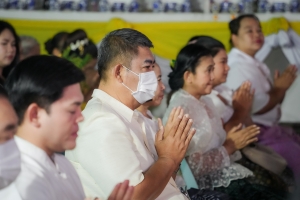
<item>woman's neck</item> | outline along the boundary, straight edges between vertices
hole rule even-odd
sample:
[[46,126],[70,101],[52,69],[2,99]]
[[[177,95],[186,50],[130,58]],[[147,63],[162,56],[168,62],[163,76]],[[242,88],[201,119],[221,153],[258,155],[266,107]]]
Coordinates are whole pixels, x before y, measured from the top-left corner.
[[185,85],[184,85],[182,89],[189,93],[191,95],[195,97],[197,99],[201,99],[199,98],[203,95],[200,94],[192,88]]
[[150,119],[152,119],[152,117],[148,115],[147,110],[148,112],[149,106],[142,105],[140,106],[136,109],[140,112],[146,117]]

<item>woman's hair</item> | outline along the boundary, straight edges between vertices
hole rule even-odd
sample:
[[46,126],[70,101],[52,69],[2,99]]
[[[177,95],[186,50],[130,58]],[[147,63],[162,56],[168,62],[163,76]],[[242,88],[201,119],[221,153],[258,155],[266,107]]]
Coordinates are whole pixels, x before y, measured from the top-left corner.
[[83,58],[88,54],[92,56],[93,58],[96,57],[97,57],[97,48],[94,43],[90,40],[89,40],[86,32],[82,29],[78,29],[68,34],[67,38],[64,45],[64,51],[68,49],[70,50],[69,55],[73,55],[74,56]]
[[230,39],[229,41],[232,48],[234,46],[231,38],[231,35],[238,35],[238,32],[240,28],[241,22],[244,18],[251,18],[256,20],[260,23],[259,19],[253,14],[244,14],[234,19],[229,22],[230,35]]
[[53,38],[50,39],[45,42],[45,48],[48,53],[48,54],[52,55],[52,53],[55,48],[59,50],[61,52],[62,52],[64,47],[65,41],[67,39],[68,33],[66,32],[58,32],[60,33],[55,34]]
[[18,63],[19,59],[19,52],[20,54],[19,45],[19,38],[13,26],[7,22],[2,20],[0,20],[0,34],[5,30],[7,29],[12,33],[15,40],[16,48],[16,53],[14,58],[10,65],[9,65],[4,68],[2,76],[5,78],[7,77],[9,73],[16,64]]
[[197,44],[205,47],[211,51],[211,55],[214,57],[218,54],[220,50],[225,50],[225,46],[218,40],[212,37],[208,36],[199,36],[195,44]]
[[200,64],[200,58],[207,56],[211,56],[211,51],[208,49],[200,45],[196,44],[190,44],[182,48],[177,56],[173,70],[169,75],[169,83],[170,87],[172,90],[168,97],[167,102],[168,104],[169,102],[171,97],[174,92],[183,87],[184,83],[184,78],[183,78],[185,71],[189,71],[195,74],[197,66]]

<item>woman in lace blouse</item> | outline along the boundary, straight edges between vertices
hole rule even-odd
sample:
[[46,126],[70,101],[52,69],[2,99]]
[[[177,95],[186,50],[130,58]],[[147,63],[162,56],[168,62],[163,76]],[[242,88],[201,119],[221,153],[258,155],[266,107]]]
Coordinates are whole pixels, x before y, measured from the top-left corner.
[[[222,120],[224,129],[228,131],[233,127],[241,123],[245,126],[249,126],[254,124],[251,118],[251,108],[253,103],[254,91],[251,87],[251,83],[248,81],[244,82],[239,89],[234,92],[222,83],[226,83],[227,75],[230,69],[227,63],[228,58],[226,52],[225,47],[221,42],[216,39],[209,36],[198,36],[196,44],[200,44],[205,47],[211,50],[213,58],[215,65],[214,73],[213,88],[212,92],[208,95],[211,99],[218,113]],[[251,182],[257,183],[276,188],[281,190],[287,187],[286,183],[283,182],[280,177],[275,174],[271,173],[264,168],[252,162],[245,157],[238,162],[251,170],[255,174],[255,178],[251,178]],[[286,180],[293,178],[284,176]],[[272,153],[276,154],[275,152]]]
[[[263,192],[259,187],[255,187],[247,182],[246,178],[253,175],[252,171],[234,162],[241,158],[241,154],[238,150],[256,141],[259,133],[259,128],[254,125],[241,130],[241,125],[229,130],[227,134],[223,128],[221,119],[209,97],[204,96],[210,93],[212,89],[214,64],[210,50],[196,44],[190,44],[183,48],[178,54],[173,71],[169,76],[169,82],[170,86],[173,91],[168,108],[164,116],[163,121],[165,123],[170,112],[174,107],[181,106],[190,116],[194,121],[193,125],[196,130],[196,133],[193,138],[187,151],[186,158],[197,182],[200,189],[207,189],[230,188],[226,191],[234,199],[262,199],[266,197]],[[238,194],[234,194],[228,192],[231,188]],[[277,196],[272,194],[273,199],[277,199]]]
[[[143,104],[138,108],[137,108],[135,112],[138,112],[140,117],[142,117],[145,124],[145,128],[146,136],[149,145],[149,149],[155,160],[157,160],[158,156],[155,147],[155,135],[157,132],[159,128],[158,127],[158,123],[154,116],[152,114],[149,108],[157,106],[159,106],[163,100],[165,87],[161,79],[162,76],[160,67],[156,62],[154,65],[154,71],[157,77],[158,85],[155,94],[154,98],[150,101]],[[197,190],[189,190],[188,193],[189,195],[191,200],[203,200],[205,196],[211,200],[227,200],[230,198],[225,194],[217,191]],[[178,187],[183,184],[182,181],[183,180],[181,176],[176,176],[176,173],[174,173],[173,178],[175,181]]]

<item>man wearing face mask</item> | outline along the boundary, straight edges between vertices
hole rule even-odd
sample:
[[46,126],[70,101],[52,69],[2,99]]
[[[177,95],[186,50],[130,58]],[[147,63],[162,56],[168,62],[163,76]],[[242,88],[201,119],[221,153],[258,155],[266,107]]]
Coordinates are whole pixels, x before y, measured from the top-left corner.
[[132,29],[119,29],[108,34],[102,41],[98,51],[98,71],[101,78],[99,88],[94,90],[92,98],[87,104],[83,112],[85,121],[80,124],[80,128],[77,146],[74,150],[66,152],[66,156],[76,168],[84,187],[86,194],[92,196],[97,195],[106,199],[116,183],[128,179],[135,188],[132,199],[162,199],[182,200],[186,198],[177,188],[172,176],[178,170],[180,162],[184,156],[190,141],[195,132],[191,127],[193,123],[181,108],[174,109],[170,116],[169,121],[164,128],[159,119],[160,129],[156,136],[155,147],[159,156],[156,161],[150,150],[146,136],[144,122],[134,110],[144,103],[152,99],[157,87],[157,80],[153,69],[155,61],[150,49],[153,45],[149,39],[141,33]]
[[19,195],[15,187],[12,183],[17,177],[20,171],[21,160],[20,159],[20,153],[18,148],[13,137],[16,131],[18,120],[17,116],[13,108],[8,99],[6,92],[0,84],[0,199],[12,199],[16,200],[20,199]]

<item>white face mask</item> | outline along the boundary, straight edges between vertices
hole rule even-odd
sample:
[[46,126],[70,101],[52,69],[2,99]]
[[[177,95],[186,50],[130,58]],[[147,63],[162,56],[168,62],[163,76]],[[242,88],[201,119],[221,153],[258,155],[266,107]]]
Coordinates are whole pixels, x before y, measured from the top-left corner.
[[133,91],[123,83],[122,83],[125,87],[131,91],[134,98],[141,104],[142,104],[154,98],[155,92],[157,88],[157,79],[154,71],[147,72],[138,74],[132,71],[123,65],[122,66],[140,78],[138,83],[137,90],[135,91]]
[[6,187],[16,179],[20,171],[21,165],[20,153],[16,143],[14,139],[10,139],[10,140],[2,144],[0,144],[0,189]]

